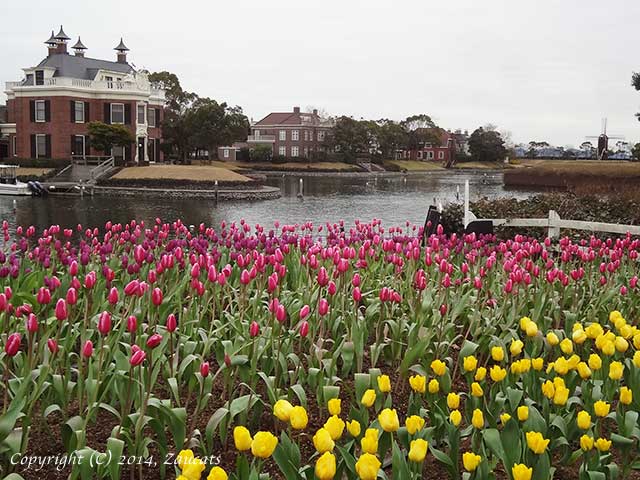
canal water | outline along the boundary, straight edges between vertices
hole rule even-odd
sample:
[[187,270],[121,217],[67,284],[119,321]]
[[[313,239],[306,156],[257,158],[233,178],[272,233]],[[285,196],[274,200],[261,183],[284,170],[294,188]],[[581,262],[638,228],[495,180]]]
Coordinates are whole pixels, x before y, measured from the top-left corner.
[[462,202],[465,179],[471,180],[471,201],[483,197],[528,197],[532,192],[504,190],[502,173],[478,173],[447,172],[402,176],[343,176],[330,174],[304,177],[304,198],[298,198],[300,176],[269,177],[267,184],[282,188],[282,198],[274,200],[221,202],[216,206],[213,200],[103,197],[18,197],[0,196],[0,219],[8,221],[10,225],[33,225],[40,229],[56,223],[64,227],[74,227],[79,223],[86,227],[101,227],[108,221],[127,222],[133,219],[151,222],[158,218],[168,222],[180,218],[184,223],[197,225],[202,222],[211,225],[243,219],[251,224],[270,226],[276,221],[289,224],[311,221],[317,224],[342,220],[351,225],[356,219],[364,221],[380,218],[385,226],[402,225],[406,222],[422,223],[429,206],[435,202],[444,204],[456,201],[459,187],[459,201]]

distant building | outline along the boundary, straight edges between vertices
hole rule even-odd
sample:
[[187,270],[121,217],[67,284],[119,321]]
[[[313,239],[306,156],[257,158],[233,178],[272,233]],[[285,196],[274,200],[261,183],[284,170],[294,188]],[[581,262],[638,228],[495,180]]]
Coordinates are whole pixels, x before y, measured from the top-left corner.
[[145,73],[136,71],[127,61],[128,49],[122,40],[116,47],[116,61],[102,60],[87,57],[85,53],[87,49],[79,38],[73,46],[74,54],[70,55],[67,49],[69,38],[61,28],[57,35],[52,34],[45,43],[47,47],[47,56],[35,66],[24,68],[24,79],[6,83],[7,107],[7,119],[0,124],[0,134],[8,140],[8,157],[69,159],[73,156],[106,155],[90,146],[87,125],[92,121],[125,125],[136,138],[136,145],[114,148],[111,153],[119,164],[131,162],[139,163],[162,160],[160,145],[162,137],[161,126],[165,101],[165,91],[152,85]]
[[246,142],[248,147],[252,148],[258,145],[267,145],[271,147],[273,156],[292,157],[300,157],[309,158],[315,152],[323,151],[323,144],[328,131],[332,128],[333,124],[330,120],[322,118],[315,109],[310,113],[301,112],[299,107],[294,107],[292,112],[277,112],[271,113],[251,126],[251,133]]
[[435,129],[426,129],[430,133],[434,133],[440,140],[439,144],[425,143],[417,146],[417,148],[407,150],[403,149],[396,151],[396,159],[427,161],[437,161],[447,165],[453,165],[456,160],[456,153],[468,154],[468,134],[460,132],[459,130],[454,133],[440,128]]

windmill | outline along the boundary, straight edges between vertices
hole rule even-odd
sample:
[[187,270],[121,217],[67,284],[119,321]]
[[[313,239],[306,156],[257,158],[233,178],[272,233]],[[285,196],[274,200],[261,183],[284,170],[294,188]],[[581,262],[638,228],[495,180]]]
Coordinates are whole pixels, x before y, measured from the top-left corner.
[[608,141],[611,139],[624,140],[624,137],[620,136],[609,136],[607,133],[607,118],[602,118],[602,133],[598,136],[587,136],[586,139],[597,139],[597,160],[607,160],[608,156]]

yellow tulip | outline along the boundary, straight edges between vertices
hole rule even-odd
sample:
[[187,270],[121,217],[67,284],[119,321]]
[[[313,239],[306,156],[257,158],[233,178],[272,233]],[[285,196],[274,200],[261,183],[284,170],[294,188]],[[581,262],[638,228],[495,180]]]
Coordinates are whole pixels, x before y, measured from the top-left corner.
[[588,430],[591,426],[591,415],[587,412],[583,410],[584,411],[580,411],[577,415],[577,425],[580,429],[584,430]]
[[243,426],[236,426],[233,432],[235,448],[239,451],[245,451],[250,449],[253,440],[248,429]]
[[[633,358],[633,363],[636,368],[640,368],[640,350],[639,350],[635,352]],[[640,338],[640,335],[639,336]]]
[[591,377],[592,373],[591,369],[588,366],[585,362],[580,362],[578,365],[577,369],[578,373],[582,379],[587,379]]
[[408,455],[409,460],[416,463],[421,462],[425,459],[428,447],[428,442],[423,439],[415,439],[410,442],[410,449]]
[[457,393],[451,392],[447,395],[447,402],[448,408],[452,410],[455,409],[459,408],[460,402],[460,397]]
[[584,451],[588,451],[592,449],[594,445],[594,439],[591,437],[585,434],[580,437],[580,445],[582,450]]
[[475,471],[479,464],[481,463],[482,457],[472,452],[465,452],[462,457],[463,461],[464,468],[469,472]]
[[376,398],[376,395],[375,390],[371,389],[367,389],[369,390],[366,390],[362,397],[361,401],[362,405],[368,408],[372,406],[375,402]]
[[389,376],[384,374],[377,377],[377,381],[378,387],[381,393],[387,393],[391,391],[391,384]]
[[399,428],[399,419],[397,413],[395,409],[385,408],[380,413],[378,416],[378,420],[380,424],[384,431],[389,432],[396,432]]
[[533,471],[533,469],[523,464],[517,464],[512,467],[512,474],[514,480],[531,480]]
[[619,380],[622,378],[624,370],[624,366],[621,362],[617,361],[612,361],[609,367],[609,373],[608,375],[610,379],[615,380]]
[[550,346],[554,346],[558,345],[560,341],[558,337],[554,332],[551,331],[547,333],[546,338]]
[[439,392],[440,388],[440,386],[438,380],[434,378],[429,382],[428,387],[429,393],[434,394]]
[[361,447],[364,452],[368,453],[373,454],[377,453],[378,447],[378,442],[379,430],[372,428],[370,428],[365,431],[365,435],[361,440]]
[[544,365],[544,360],[542,357],[538,357],[531,360],[531,364],[533,369],[537,371],[541,371],[543,369]]
[[548,445],[550,441],[549,439],[544,439],[543,435],[539,432],[530,431],[526,433],[526,439],[528,447],[536,454],[542,454],[546,450]]
[[564,338],[560,343],[560,348],[562,352],[566,355],[573,353],[573,345],[572,341],[568,338]]
[[426,390],[426,377],[425,377],[421,375],[414,375],[409,378],[409,382],[411,387],[415,392],[420,393],[424,393]]
[[536,323],[532,321],[531,321],[527,324],[526,329],[526,333],[527,337],[533,337],[537,336],[538,332],[538,328]]
[[335,445],[330,433],[326,428],[320,428],[312,438],[313,443],[315,448],[319,453],[323,453],[328,452],[333,450]]
[[483,391],[482,387],[477,382],[473,382],[471,386],[471,392],[472,396],[478,397],[482,397],[484,392]]
[[615,352],[615,345],[613,341],[605,341],[602,346],[602,351],[605,355],[610,356],[612,356]]
[[507,373],[507,371],[503,368],[497,365],[495,365],[490,369],[490,373],[491,379],[495,382],[500,382],[506,377]]
[[363,453],[359,458],[355,465],[356,472],[361,480],[375,480],[377,477],[379,469],[380,469],[381,463],[375,455],[368,453]]
[[610,404],[601,400],[600,400],[594,403],[594,410],[595,414],[599,417],[605,417],[609,414],[610,410]]
[[452,410],[450,414],[449,418],[452,424],[457,427],[461,423],[462,417],[462,416],[459,410]]
[[332,415],[340,415],[341,411],[341,399],[337,398],[333,398],[328,401],[328,410],[331,416]]
[[486,376],[487,370],[485,367],[479,367],[476,371],[474,378],[475,380],[479,382],[484,380]]
[[579,330],[575,330],[572,334],[572,340],[577,344],[582,344],[586,341],[587,337],[587,335],[585,331],[581,329],[577,329]]
[[445,374],[447,368],[445,363],[438,359],[431,361],[431,369],[437,376],[441,376]]
[[484,427],[484,418],[483,413],[480,409],[476,409],[473,411],[472,420],[472,424],[476,429],[480,429]]
[[224,469],[218,466],[214,466],[209,473],[207,477],[207,480],[228,480],[228,476]]
[[[182,470],[188,464],[192,462],[194,458],[194,453],[190,448],[185,450],[181,450],[177,456],[176,460],[178,467]],[[235,427],[238,428],[245,428],[243,427]]]
[[589,355],[588,364],[591,369],[591,370],[595,371],[599,370],[602,366],[602,361],[601,357],[597,354],[594,353]]
[[465,371],[469,372],[474,371],[477,367],[478,361],[475,356],[471,355],[472,356],[468,356],[464,357],[463,362],[463,367]]
[[324,427],[330,434],[333,440],[338,440],[342,436],[345,426],[345,422],[336,415],[333,415],[325,422]]
[[568,388],[561,386],[556,386],[554,395],[553,400],[554,405],[562,406],[566,404],[567,402],[570,391]]
[[331,453],[327,451],[322,454],[318,459],[315,466],[315,473],[316,477],[320,480],[332,480],[336,473],[336,460],[335,456]]
[[500,416],[501,423],[504,425],[505,424],[511,419],[511,415],[507,413],[502,413]]
[[549,399],[553,398],[555,394],[555,388],[553,383],[549,379],[542,384],[542,391],[543,395]]
[[527,325],[533,321],[528,317],[524,316],[526,317],[521,317],[521,318],[519,322],[520,329],[523,331],[526,331]]
[[493,346],[491,349],[491,356],[494,361],[498,362],[502,362],[504,360],[505,352],[504,354],[504,349],[500,346]]
[[407,431],[410,435],[414,435],[414,434],[422,429],[426,421],[421,417],[417,415],[412,415],[406,419],[405,423]]
[[258,431],[255,435],[251,444],[251,451],[254,456],[263,459],[270,457],[275,449],[278,443],[278,438],[269,432],[263,431]]
[[306,411],[304,407],[300,406],[296,406],[291,410],[290,417],[290,421],[291,427],[297,430],[301,430],[307,427],[308,421],[308,416]]
[[585,330],[585,332],[588,338],[593,339],[597,338],[598,337],[604,333],[601,325],[597,323],[591,323]]
[[611,311],[609,315],[609,322],[614,323],[615,323],[615,321],[621,318],[622,318],[622,316],[620,312],[616,310],[612,311]]
[[580,358],[577,354],[573,354],[567,361],[569,369],[570,370],[575,370],[580,362]]
[[353,437],[357,437],[360,435],[361,431],[361,426],[360,424],[356,419],[347,422],[347,428],[349,432],[349,434]]
[[624,386],[620,388],[619,398],[620,396],[620,402],[625,405],[628,405],[632,403],[633,399],[633,393],[628,387]]
[[611,440],[607,440],[603,438],[599,438],[595,441],[595,445],[597,449],[601,452],[605,452],[609,451],[610,448],[612,443]]
[[[640,333],[635,333],[633,337],[633,341],[634,347],[638,350],[640,350]],[[638,353],[636,350],[636,354]],[[638,366],[637,364],[636,366]],[[635,354],[634,355],[635,357]]]
[[[620,335],[626,340],[630,339],[633,335],[633,327],[630,325],[625,325],[620,328]],[[628,342],[627,345],[628,347]]]
[[524,345],[522,341],[518,339],[519,340],[513,340],[510,345],[510,352],[513,356],[517,356],[521,354],[523,349]]
[[205,470],[206,466],[202,460],[198,458],[193,458],[189,463],[185,464],[181,471],[181,475],[185,477],[189,480],[200,480],[202,472]]
[[563,357],[559,357],[554,363],[554,370],[558,375],[562,375],[562,376],[567,374],[569,370],[569,362]]
[[290,402],[284,399],[279,399],[275,404],[273,408],[273,412],[276,417],[280,420],[285,422],[289,422],[291,412],[294,407]]
[[519,420],[523,422],[527,420],[529,416],[529,410],[528,406],[524,405],[523,406],[519,406],[517,409],[517,416]]

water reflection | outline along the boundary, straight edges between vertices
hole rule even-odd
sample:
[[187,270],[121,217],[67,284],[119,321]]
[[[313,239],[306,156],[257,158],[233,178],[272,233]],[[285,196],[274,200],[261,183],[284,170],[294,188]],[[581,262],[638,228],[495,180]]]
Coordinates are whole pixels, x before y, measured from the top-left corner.
[[86,227],[103,226],[106,221],[126,222],[133,219],[151,222],[157,217],[169,222],[180,217],[186,224],[216,224],[244,219],[251,224],[271,225],[276,219],[282,223],[298,223],[311,220],[316,223],[334,222],[342,219],[351,224],[355,220],[381,219],[385,225],[401,225],[406,221],[422,223],[429,205],[436,201],[444,204],[456,200],[456,186],[460,189],[461,202],[464,180],[470,179],[472,198],[508,196],[527,197],[529,192],[506,192],[502,186],[502,174],[475,175],[462,173],[445,173],[414,176],[374,177],[344,177],[328,175],[304,177],[304,199],[298,199],[299,176],[273,177],[266,183],[282,188],[283,195],[281,199],[256,202],[241,201],[222,202],[216,207],[212,200],[109,197],[78,197],[18,198],[0,197],[0,216],[12,225],[36,225],[39,229],[52,224],[59,224],[64,227],[73,227],[79,223]]

